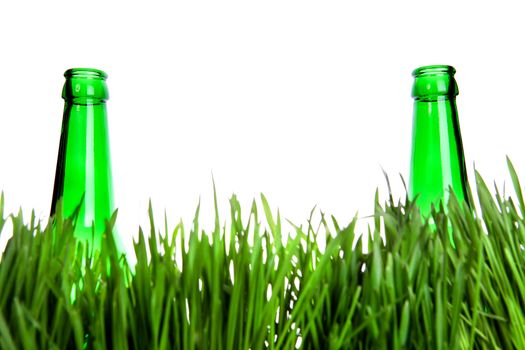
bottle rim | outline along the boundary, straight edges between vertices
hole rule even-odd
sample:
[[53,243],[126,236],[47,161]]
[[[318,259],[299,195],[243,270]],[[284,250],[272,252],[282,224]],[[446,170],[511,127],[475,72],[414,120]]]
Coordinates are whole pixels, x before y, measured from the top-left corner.
[[425,75],[433,75],[446,74],[453,75],[456,73],[456,69],[452,66],[448,65],[426,65],[428,66],[423,66],[415,69],[412,73],[412,77],[417,77]]
[[67,78],[76,77],[97,79],[103,79],[104,81],[107,77],[107,73],[101,70],[92,68],[73,68],[66,70],[63,76]]

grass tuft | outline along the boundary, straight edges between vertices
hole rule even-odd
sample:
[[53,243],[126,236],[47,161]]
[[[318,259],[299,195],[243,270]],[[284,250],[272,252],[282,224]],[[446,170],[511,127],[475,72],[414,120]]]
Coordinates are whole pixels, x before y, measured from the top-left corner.
[[[216,196],[214,196],[215,226],[212,232],[203,232],[199,225],[199,206],[189,232],[182,222],[170,230],[166,216],[161,228],[155,225],[151,203],[149,207],[150,225],[149,235],[140,228],[134,250],[137,265],[129,267],[112,239],[106,239],[100,251],[92,254],[87,246],[73,237],[74,220],[57,215],[43,228],[33,214],[27,223],[21,213],[4,216],[4,195],[0,195],[0,236],[6,220],[12,220],[13,232],[0,261],[0,349],[321,349],[420,349],[525,348],[525,204],[519,179],[511,162],[507,160],[516,198],[507,197],[496,189],[493,195],[480,175],[475,173],[479,208],[470,207],[451,194],[448,205],[433,208],[431,222],[422,218],[417,207],[408,197],[396,203],[390,191],[385,204],[375,195],[374,227],[363,234],[356,232],[357,215],[347,226],[341,226],[333,216],[328,221],[322,213],[320,223],[312,223],[313,211],[305,227],[292,224],[293,230],[283,242],[282,220],[279,212],[273,213],[267,199],[261,195],[262,211],[254,200],[247,221],[242,220],[240,203],[234,195],[230,200],[230,225],[221,227]],[[105,236],[111,238],[116,218],[116,212],[107,223]],[[364,253],[362,247],[367,244],[369,252]]]

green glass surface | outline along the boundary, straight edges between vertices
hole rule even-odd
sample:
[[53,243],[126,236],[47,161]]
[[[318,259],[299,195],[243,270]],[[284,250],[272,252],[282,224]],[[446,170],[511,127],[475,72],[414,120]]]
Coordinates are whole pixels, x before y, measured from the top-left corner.
[[62,94],[65,103],[56,172],[51,210],[51,215],[55,213],[58,198],[63,198],[63,215],[69,218],[80,204],[80,208],[75,227],[75,234],[79,239],[87,241],[95,249],[100,249],[102,237],[105,229],[105,221],[110,218],[114,210],[111,165],[106,106],[106,102],[109,96],[105,80],[107,76],[104,72],[95,69],[77,68],[66,71],[64,75],[66,79]]
[[436,65],[421,67],[413,71],[414,80],[412,95],[414,100],[413,128],[409,188],[409,196],[413,199],[418,196],[416,202],[420,208],[422,215],[428,217],[432,204],[437,207],[441,202],[446,206],[451,187],[460,202],[466,199],[466,171],[458,117],[455,99],[459,92],[454,76],[455,70],[452,66]]

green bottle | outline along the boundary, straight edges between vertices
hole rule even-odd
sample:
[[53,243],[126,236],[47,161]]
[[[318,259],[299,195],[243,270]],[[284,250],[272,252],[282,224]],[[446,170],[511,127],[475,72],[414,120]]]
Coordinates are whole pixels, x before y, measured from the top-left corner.
[[[114,211],[112,179],[106,107],[106,102],[109,96],[105,80],[108,76],[104,72],[96,69],[77,68],[67,70],[64,75],[66,79],[63,89],[62,96],[65,102],[53,195],[51,209],[51,215],[55,214],[57,201],[63,197],[63,216],[68,217],[72,215],[77,207],[81,205],[75,228],[75,236],[79,239],[88,242],[90,247],[96,250],[100,249],[105,227],[105,221],[109,219]],[[119,240],[117,246],[122,247]]]
[[452,66],[442,65],[433,65],[418,68],[413,71],[414,81],[412,92],[414,100],[413,128],[409,188],[409,195],[412,200],[417,195],[417,203],[423,216],[428,217],[431,211],[431,205],[438,206],[441,201],[446,206],[450,194],[449,187],[453,190],[459,201],[468,200],[466,196],[466,184],[467,178],[461,136],[455,99],[459,92],[454,76],[455,70]]

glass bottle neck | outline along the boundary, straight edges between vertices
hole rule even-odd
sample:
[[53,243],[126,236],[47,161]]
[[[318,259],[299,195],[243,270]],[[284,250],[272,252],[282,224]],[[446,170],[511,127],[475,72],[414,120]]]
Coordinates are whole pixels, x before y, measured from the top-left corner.
[[454,96],[433,96],[426,98],[420,98],[414,99],[414,118],[428,118],[439,119],[448,118],[452,117],[453,119],[457,119],[457,113],[456,100]]
[[421,104],[437,102],[444,103],[448,103],[455,104],[456,100],[456,96],[440,95],[436,95],[434,96],[414,97],[414,103],[419,103]]
[[76,105],[78,106],[99,105],[106,105],[106,100],[90,97],[76,97],[74,98],[69,98],[64,101],[65,105],[68,106]]

